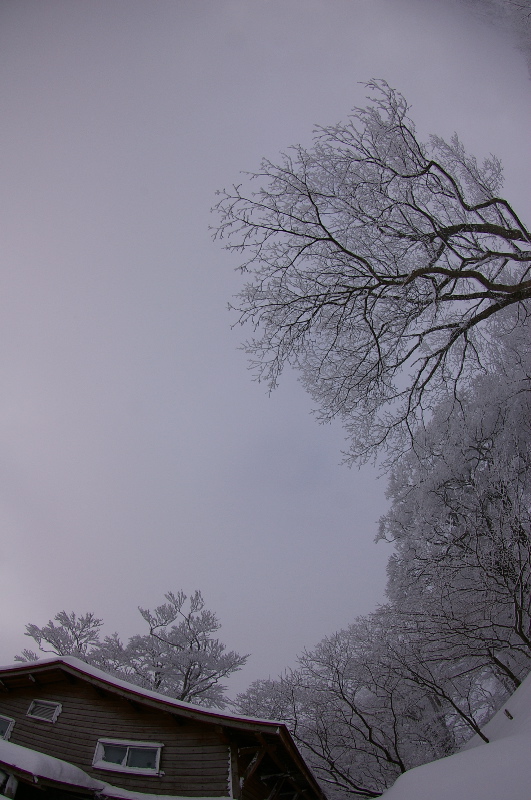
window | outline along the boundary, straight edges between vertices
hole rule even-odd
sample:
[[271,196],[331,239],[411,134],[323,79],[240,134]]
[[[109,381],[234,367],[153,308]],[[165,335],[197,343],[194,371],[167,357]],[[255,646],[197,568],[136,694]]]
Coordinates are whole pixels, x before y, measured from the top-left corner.
[[107,770],[149,775],[160,774],[159,769],[160,757],[163,744],[123,740],[107,739],[100,739],[97,744],[93,762],[94,767]]
[[14,719],[1,715],[0,716],[0,739],[8,740],[10,738],[11,732],[15,723]]
[[54,723],[57,719],[62,710],[61,704],[57,702],[38,700],[33,700],[28,708],[27,715],[32,718]]

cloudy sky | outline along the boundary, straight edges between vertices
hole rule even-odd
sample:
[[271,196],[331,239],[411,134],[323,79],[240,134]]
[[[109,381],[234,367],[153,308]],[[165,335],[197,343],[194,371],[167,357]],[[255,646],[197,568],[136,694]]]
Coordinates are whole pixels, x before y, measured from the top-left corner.
[[514,48],[509,33],[447,0],[13,0],[0,4],[1,283],[0,288],[0,603],[2,618],[0,659],[5,663],[30,642],[22,635],[27,621],[42,625],[59,610],[93,611],[124,637],[143,630],[136,606],[154,607],[168,590],[200,590],[222,621],[222,637],[230,648],[254,654],[231,690],[243,689],[251,680],[280,672],[300,650],[374,608],[383,598],[388,548],[372,543],[385,505],[385,482],[372,467],[350,470],[340,465],[343,436],[339,427],[320,427],[311,416],[311,403],[291,374],[271,397],[251,379],[227,303],[240,286],[234,258],[211,241],[208,229],[216,189],[239,180],[239,174],[295,142],[309,143],[314,123],[335,123],[364,101],[363,81],[380,76],[407,96],[422,136],[460,132],[467,147],[481,158],[493,151],[506,166],[506,195],[529,217],[531,85],[524,55]]

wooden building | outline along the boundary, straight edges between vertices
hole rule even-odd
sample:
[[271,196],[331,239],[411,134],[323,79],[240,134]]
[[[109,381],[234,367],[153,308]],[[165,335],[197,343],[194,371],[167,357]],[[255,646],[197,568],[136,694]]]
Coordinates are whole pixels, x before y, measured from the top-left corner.
[[21,800],[78,800],[90,798],[118,798],[122,800],[147,800],[147,796],[197,798],[233,798],[237,800],[325,800],[323,793],[297,749],[286,727],[282,723],[237,716],[184,703],[115,678],[73,657],[55,657],[0,668],[0,793]]

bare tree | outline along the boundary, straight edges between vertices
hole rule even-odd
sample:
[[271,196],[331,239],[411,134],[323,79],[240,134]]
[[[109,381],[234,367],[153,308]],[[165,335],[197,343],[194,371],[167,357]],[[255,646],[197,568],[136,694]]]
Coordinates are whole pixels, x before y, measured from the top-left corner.
[[525,317],[530,291],[531,234],[508,201],[501,197],[502,167],[492,155],[480,167],[455,136],[448,143],[433,135],[427,145],[418,141],[405,99],[382,81],[367,84],[373,95],[369,107],[355,110],[347,123],[316,129],[314,148],[292,147],[278,164],[263,160],[259,173],[251,174],[248,191],[241,184],[219,194],[217,238],[227,239],[227,249],[244,257],[239,269],[250,277],[236,303],[240,323],[251,323],[256,334],[246,344],[258,377],[274,388],[286,363],[300,371],[303,383],[317,403],[321,420],[342,417],[351,438],[351,458],[364,459],[380,447],[397,443],[405,433],[412,436],[418,424],[448,388],[458,396],[468,377],[483,369],[487,359],[486,344],[492,319],[507,307],[516,305]]

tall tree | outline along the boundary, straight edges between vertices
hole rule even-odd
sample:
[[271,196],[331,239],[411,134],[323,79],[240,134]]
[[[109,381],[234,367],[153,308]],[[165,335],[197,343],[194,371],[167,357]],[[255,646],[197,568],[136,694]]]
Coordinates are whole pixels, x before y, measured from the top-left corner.
[[[153,610],[138,609],[149,627],[149,634],[132,636],[125,645],[116,633],[101,640],[100,631],[103,622],[91,613],[79,616],[61,611],[41,629],[33,623],[26,626],[26,635],[34,639],[42,652],[75,656],[118,677],[184,701],[202,705],[222,707],[226,706],[225,689],[222,680],[241,668],[249,657],[227,650],[225,646],[215,635],[221,626],[215,614],[206,608],[200,591],[195,591],[189,599],[183,592],[165,594],[166,602]],[[15,660],[26,661],[36,660],[39,656],[31,650],[25,650]]]
[[525,308],[531,296],[531,235],[509,202],[500,196],[503,168],[492,155],[480,167],[455,135],[449,143],[434,135],[427,144],[419,141],[404,98],[382,81],[367,84],[373,95],[369,107],[355,110],[348,122],[316,130],[314,148],[292,147],[277,165],[266,159],[247,183],[220,193],[218,237],[228,239],[227,249],[244,256],[239,269],[250,278],[236,301],[240,323],[251,323],[256,335],[246,344],[259,378],[274,387],[286,363],[298,369],[324,420],[342,417],[351,438],[351,458],[366,458],[381,446],[395,444],[412,433],[448,388],[458,397],[469,376],[482,371],[488,362],[488,334],[494,317],[510,305]]

